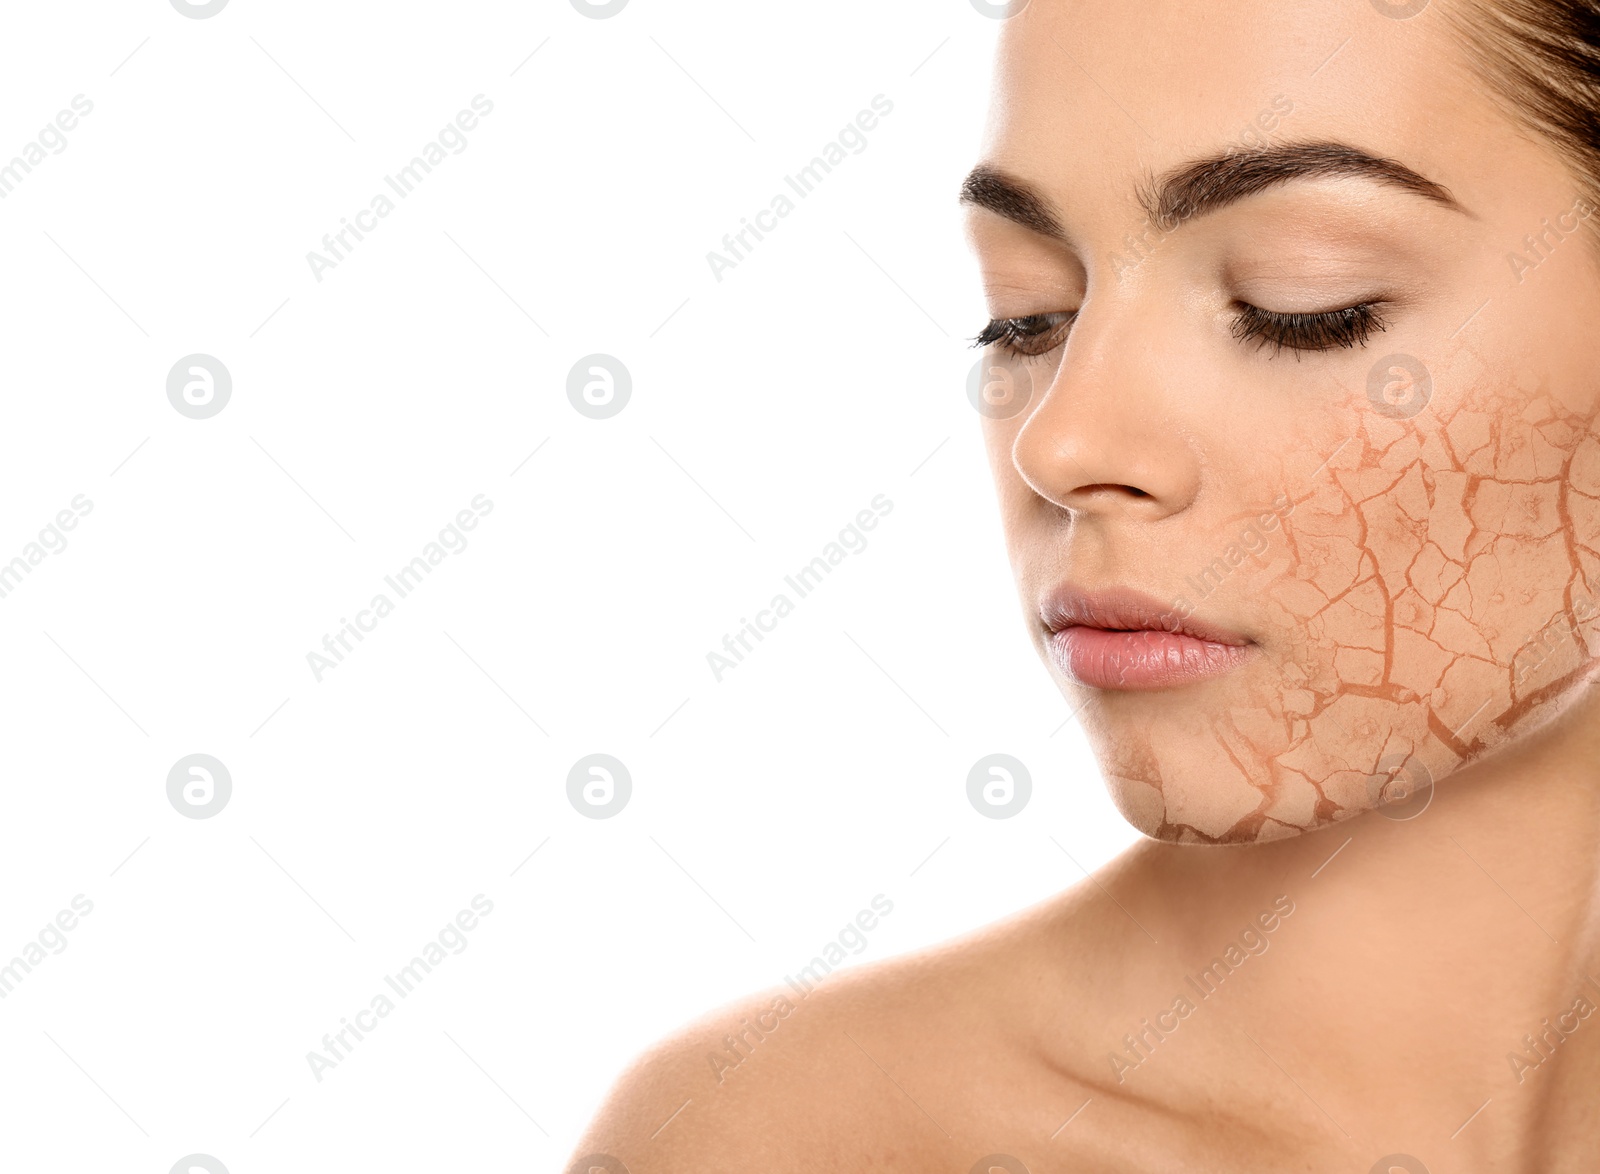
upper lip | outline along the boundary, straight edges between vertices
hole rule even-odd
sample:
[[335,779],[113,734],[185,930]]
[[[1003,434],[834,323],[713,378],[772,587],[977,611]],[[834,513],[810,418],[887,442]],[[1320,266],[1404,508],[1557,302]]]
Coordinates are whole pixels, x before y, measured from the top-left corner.
[[1132,589],[1117,587],[1091,591],[1063,583],[1050,591],[1040,603],[1040,617],[1049,633],[1054,634],[1071,627],[1086,627],[1112,631],[1162,631],[1227,645],[1240,646],[1252,643],[1246,637],[1192,615],[1182,616],[1176,604],[1164,604],[1154,597]]

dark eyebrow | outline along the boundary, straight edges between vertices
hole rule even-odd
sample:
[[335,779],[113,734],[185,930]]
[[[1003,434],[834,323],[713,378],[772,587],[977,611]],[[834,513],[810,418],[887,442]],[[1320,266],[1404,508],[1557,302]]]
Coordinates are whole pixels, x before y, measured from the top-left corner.
[[1356,177],[1399,188],[1457,211],[1466,212],[1446,188],[1397,161],[1376,156],[1337,141],[1280,144],[1257,150],[1224,153],[1172,169],[1140,192],[1140,202],[1157,226],[1167,231],[1187,221],[1295,179]]
[[[1396,160],[1375,156],[1351,146],[1333,141],[1276,145],[1254,150],[1224,152],[1173,168],[1140,189],[1138,199],[1157,227],[1168,232],[1185,222],[1294,179],[1358,177],[1404,190],[1465,214],[1465,210],[1447,189]],[[982,164],[967,177],[961,188],[961,203],[982,207],[1052,238],[1065,240],[1065,233],[1053,204],[1027,183]]]
[[1007,175],[992,167],[980,164],[964,179],[960,194],[960,203],[984,208],[1046,236],[1061,240],[1065,240],[1065,232],[1051,202],[1025,182]]

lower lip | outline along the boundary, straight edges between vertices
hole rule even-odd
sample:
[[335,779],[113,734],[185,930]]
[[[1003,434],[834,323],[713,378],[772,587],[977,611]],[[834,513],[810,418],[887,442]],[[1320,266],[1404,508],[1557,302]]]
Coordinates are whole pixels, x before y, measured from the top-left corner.
[[1063,672],[1087,687],[1110,690],[1144,690],[1174,687],[1222,676],[1245,663],[1251,655],[1251,645],[1230,645],[1176,633],[1154,630],[1125,631],[1073,626],[1051,634],[1047,639],[1054,659]]

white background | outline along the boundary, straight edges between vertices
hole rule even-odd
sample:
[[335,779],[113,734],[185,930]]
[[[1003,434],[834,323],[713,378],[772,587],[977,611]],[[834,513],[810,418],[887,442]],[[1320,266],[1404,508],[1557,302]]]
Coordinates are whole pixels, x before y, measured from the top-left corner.
[[[589,19],[564,0],[443,6],[242,0],[197,21],[163,0],[8,5],[0,48],[0,161],[19,151],[81,93],[94,108],[0,203],[5,312],[0,563],[12,559],[80,493],[93,510],[0,601],[7,758],[0,849],[0,962],[20,952],[79,893],[94,907],[0,1002],[0,1167],[167,1172],[182,1155],[211,1154],[230,1171],[559,1167],[621,1065],[684,1020],[796,971],[879,893],[895,903],[854,964],[917,948],[1006,915],[1079,879],[1134,838],[1107,802],[1079,732],[1026,642],[965,381],[984,312],[954,196],[978,155],[996,24],[963,0],[787,6],[635,1],[613,19]],[[705,657],[881,493],[894,508],[853,554],[720,684]],[[454,554],[319,683],[306,658],[480,493],[494,506]],[[720,283],[705,258],[881,93],[894,112]],[[480,892],[495,911],[320,1082],[306,1059]],[[321,282],[305,260],[480,93],[494,111]],[[586,419],[566,399],[568,369],[594,351],[617,356],[632,374],[633,398],[614,419]],[[986,819],[966,799],[968,768],[994,751],[1027,763],[1035,793],[1016,818]],[[568,768],[595,751],[627,764],[633,798],[614,819],[586,819],[566,797]],[[167,771],[192,752],[217,756],[232,775],[230,802],[210,819],[185,818],[167,799]],[[233,397],[212,419],[187,419],[167,401],[168,369],[196,351],[227,365]]]

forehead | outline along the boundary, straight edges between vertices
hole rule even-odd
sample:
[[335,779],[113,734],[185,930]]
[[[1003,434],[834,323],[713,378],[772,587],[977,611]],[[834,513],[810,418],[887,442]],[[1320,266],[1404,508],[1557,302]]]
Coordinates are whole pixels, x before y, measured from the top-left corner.
[[1471,73],[1444,0],[1435,0],[1409,21],[1382,14],[1379,0],[1142,0],[1137,4],[1066,0],[1033,0],[1003,28],[984,161],[1027,180],[1072,208],[1108,201],[1129,208],[1141,182],[1193,159],[1269,141],[1338,141],[1395,159],[1456,190],[1470,191],[1505,160],[1481,159],[1486,141],[1515,137]]

